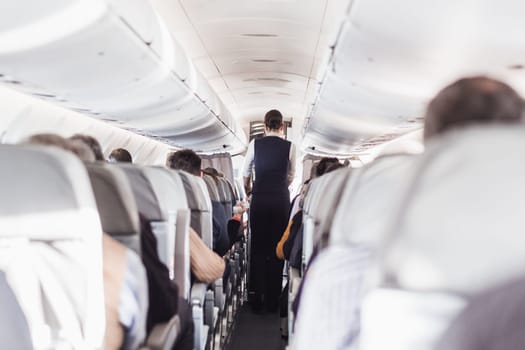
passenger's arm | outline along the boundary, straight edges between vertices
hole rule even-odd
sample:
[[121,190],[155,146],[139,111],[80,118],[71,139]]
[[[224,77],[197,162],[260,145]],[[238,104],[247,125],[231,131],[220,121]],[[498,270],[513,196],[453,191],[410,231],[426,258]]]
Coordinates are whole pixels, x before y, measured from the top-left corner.
[[283,251],[283,247],[286,241],[288,240],[290,232],[291,227],[293,223],[293,220],[290,220],[290,221],[281,238],[276,247],[276,256],[281,260],[285,260],[284,252]]
[[196,279],[201,282],[209,284],[222,277],[225,269],[225,262],[221,257],[208,248],[194,230],[190,228],[190,258],[191,270]]
[[144,340],[146,335],[146,318],[148,310],[148,285],[146,272],[139,256],[133,251],[127,248],[126,257],[126,269],[120,297],[119,314],[119,319],[125,331],[125,339],[122,349],[137,349]]

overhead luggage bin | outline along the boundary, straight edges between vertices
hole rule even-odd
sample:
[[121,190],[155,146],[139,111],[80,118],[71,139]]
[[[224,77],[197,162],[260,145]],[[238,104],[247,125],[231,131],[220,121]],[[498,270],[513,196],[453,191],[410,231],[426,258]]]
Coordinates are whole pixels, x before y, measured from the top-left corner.
[[[202,142],[199,146],[202,151],[213,148],[220,138],[227,138],[228,151],[238,153],[245,149],[246,139],[240,128],[232,128],[232,123],[210,109],[206,102],[212,102],[216,97],[207,84],[196,76],[196,71],[179,44],[174,41],[164,24],[148,2],[143,0],[122,1],[114,0],[78,0],[67,2],[60,0],[51,0],[45,7],[34,0],[22,0],[7,6],[0,15],[0,82],[12,88],[37,96],[90,116],[115,123],[122,127],[142,134],[155,136],[157,131],[171,125],[172,135],[183,135],[190,132],[195,132],[194,138],[199,138],[198,125],[212,123],[215,127],[205,129],[215,135],[212,143]],[[187,139],[171,137],[163,141],[176,146],[186,146]],[[27,19],[14,21],[13,18]],[[202,97],[197,96],[196,92],[200,92]]]

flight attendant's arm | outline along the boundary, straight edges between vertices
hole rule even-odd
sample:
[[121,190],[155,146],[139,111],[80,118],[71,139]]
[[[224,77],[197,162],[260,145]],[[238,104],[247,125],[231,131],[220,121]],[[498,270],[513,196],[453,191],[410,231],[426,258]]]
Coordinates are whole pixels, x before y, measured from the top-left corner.
[[296,153],[294,144],[291,144],[289,157],[290,163],[289,162],[288,182],[288,186],[290,186],[293,181],[295,175],[296,159]]
[[252,140],[249,145],[247,151],[245,158],[243,169],[243,177],[246,194],[249,194],[251,191],[250,181],[253,170],[254,164],[254,141]]

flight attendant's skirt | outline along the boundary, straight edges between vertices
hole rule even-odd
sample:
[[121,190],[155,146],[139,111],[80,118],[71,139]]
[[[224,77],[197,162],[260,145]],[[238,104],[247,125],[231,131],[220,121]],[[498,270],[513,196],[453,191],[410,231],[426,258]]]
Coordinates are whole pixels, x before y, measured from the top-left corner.
[[260,311],[263,306],[269,311],[273,312],[278,310],[279,302],[279,297],[282,286],[282,279],[283,261],[278,259],[275,254],[275,248],[287,226],[290,207],[289,193],[288,191],[280,193],[257,193],[253,195],[250,206],[251,249],[250,262],[250,301],[254,311]]

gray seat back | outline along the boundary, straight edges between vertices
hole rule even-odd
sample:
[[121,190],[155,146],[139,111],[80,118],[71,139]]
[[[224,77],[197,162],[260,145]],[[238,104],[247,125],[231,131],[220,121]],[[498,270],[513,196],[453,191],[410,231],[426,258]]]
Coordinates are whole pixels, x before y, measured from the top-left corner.
[[160,259],[166,266],[173,277],[174,274],[174,261],[175,223],[173,217],[171,222],[166,212],[161,209],[159,201],[156,195],[152,184],[145,173],[145,168],[134,165],[122,163],[116,163],[112,165],[118,167],[124,171],[130,183],[135,200],[137,204],[138,211],[143,218],[149,222],[152,231],[157,241],[157,251]]
[[0,196],[4,200],[0,202],[0,235],[3,243],[0,249],[0,268],[4,273],[9,286],[15,295],[28,323],[34,348],[42,349],[47,348],[102,349],[104,330],[104,300],[103,291],[101,241],[102,234],[100,221],[88,176],[83,164],[73,155],[68,152],[54,148],[27,146],[0,145],[0,161],[6,165],[1,173]]
[[[379,288],[370,293],[365,304],[369,306],[363,309],[366,348],[374,348],[373,338],[381,338],[393,347],[414,348],[411,344],[417,344],[420,349],[433,348],[443,332],[472,296],[510,280],[516,279],[525,274],[525,214],[525,187],[521,185],[525,174],[525,164],[522,160],[522,150],[525,146],[525,129],[513,127],[492,127],[472,128],[447,134],[429,145],[424,155],[419,158],[406,181],[412,185],[402,196],[395,220],[389,229],[388,235],[378,256],[376,275],[381,276]],[[404,312],[403,322],[396,322],[395,327],[391,327],[391,335],[413,323],[432,325],[425,328],[425,332],[413,332],[402,339],[379,334],[377,330],[385,325],[377,313],[378,305],[385,305],[386,297],[390,301],[387,305],[399,305],[399,300],[404,299],[411,302],[418,300],[417,309],[409,304],[401,311],[398,307],[397,312]],[[382,307],[382,314],[389,314],[393,311]]]
[[86,166],[92,186],[102,224],[103,231],[140,255],[140,226],[137,207],[133,193],[127,177],[123,171],[117,167],[116,167],[99,162],[86,164]]
[[521,349],[525,343],[525,333],[523,329],[525,322],[525,279],[522,278],[491,289],[473,297],[465,308],[454,320],[438,343],[435,350],[480,350],[487,349],[508,350]]
[[213,247],[213,231],[212,222],[211,201],[207,186],[203,179],[183,171],[179,171],[185,189],[188,202],[191,212],[191,226],[200,236],[208,247]]
[[221,202],[224,207],[227,217],[231,217],[233,214],[233,207],[236,203],[235,195],[231,185],[228,180],[219,176],[217,186],[219,191]]
[[164,216],[168,218],[169,231],[168,242],[165,254],[173,261],[169,264],[172,268],[170,274],[177,284],[182,297],[186,297],[189,292],[190,274],[189,245],[189,236],[190,214],[187,199],[182,181],[178,173],[163,167],[143,167],[144,173],[149,180],[156,195],[159,201],[160,208],[164,212]]

